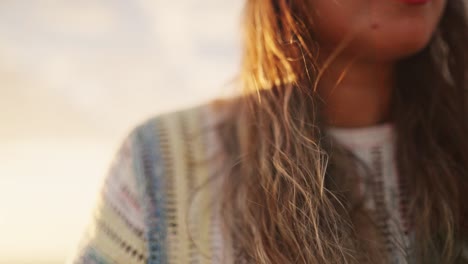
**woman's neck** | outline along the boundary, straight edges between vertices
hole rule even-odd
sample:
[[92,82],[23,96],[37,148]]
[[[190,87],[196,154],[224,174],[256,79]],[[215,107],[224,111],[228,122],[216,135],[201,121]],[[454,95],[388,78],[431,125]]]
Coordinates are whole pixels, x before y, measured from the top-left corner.
[[331,126],[340,127],[362,127],[374,125],[388,121],[390,117],[390,112],[391,96],[394,85],[394,66],[389,64],[352,63],[337,59],[324,72],[318,83],[318,92],[324,103],[322,110],[327,124]]

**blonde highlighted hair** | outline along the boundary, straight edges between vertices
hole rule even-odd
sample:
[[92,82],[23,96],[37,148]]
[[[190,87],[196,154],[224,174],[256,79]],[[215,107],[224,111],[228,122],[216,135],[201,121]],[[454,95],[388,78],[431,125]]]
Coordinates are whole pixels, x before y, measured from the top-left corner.
[[[247,0],[244,15],[244,54],[241,76],[245,94],[233,104],[229,116],[219,127],[218,134],[226,151],[229,173],[223,185],[222,212],[224,233],[235,247],[235,263],[303,263],[333,264],[346,263],[387,263],[383,245],[378,241],[379,231],[362,209],[353,192],[352,179],[356,176],[358,163],[348,151],[332,141],[324,132],[320,110],[321,102],[315,87],[324,66],[317,63],[316,57],[319,47],[314,37],[313,22],[308,14],[310,0]],[[418,263],[468,263],[460,257],[462,244],[467,235],[466,223],[468,183],[468,118],[467,114],[468,28],[463,0],[449,0],[441,21],[429,45],[419,53],[400,62],[397,67],[397,84],[393,96],[392,114],[397,135],[396,150],[398,173],[406,179],[409,190],[409,214],[416,236],[414,254]]]

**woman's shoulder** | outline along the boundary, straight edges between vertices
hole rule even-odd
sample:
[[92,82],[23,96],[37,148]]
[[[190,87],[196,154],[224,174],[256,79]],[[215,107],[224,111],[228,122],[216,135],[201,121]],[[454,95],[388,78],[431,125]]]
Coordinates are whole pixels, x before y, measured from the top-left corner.
[[[138,147],[140,153],[136,158],[139,164],[138,174],[144,188],[143,192],[145,213],[150,247],[156,245],[154,251],[149,252],[150,258],[161,260],[181,259],[180,263],[189,263],[194,257],[199,258],[199,253],[195,252],[189,242],[191,237],[198,240],[203,252],[211,254],[217,254],[213,250],[217,242],[215,234],[219,234],[213,221],[217,208],[212,202],[218,194],[217,181],[212,177],[218,174],[217,164],[219,145],[216,138],[216,124],[223,118],[221,113],[231,101],[216,100],[194,106],[153,116],[139,125],[135,131],[139,142]],[[188,218],[191,229],[187,229],[186,222]]]
[[167,188],[167,186],[161,186],[159,182],[169,182],[174,181],[178,184],[194,184],[193,178],[203,179],[208,178],[222,165],[223,151],[223,145],[220,139],[220,126],[232,110],[233,103],[237,100],[236,98],[216,99],[192,106],[155,115],[147,119],[135,126],[130,134],[129,152],[133,153],[132,158],[138,178],[143,179],[145,185],[158,185],[152,188]]
[[134,126],[131,132],[131,136],[136,138],[140,145],[152,145],[156,144],[158,146],[153,146],[153,151],[161,152],[170,148],[173,156],[189,150],[186,148],[208,148],[215,144],[216,134],[216,130],[219,124],[221,124],[227,115],[228,111],[235,101],[235,98],[219,98],[208,101],[187,107],[154,115],[142,121]]
[[217,187],[206,183],[210,182],[216,185],[217,181],[210,181],[213,175],[218,175],[216,161],[219,156],[217,152],[216,125],[222,118],[220,114],[230,101],[216,100],[209,102],[153,116],[134,126],[121,145],[108,172],[93,219],[76,253],[74,263],[140,263],[150,260],[163,263],[178,259],[183,263],[190,263],[193,256],[200,257],[193,250],[193,246],[189,243],[191,235],[185,224],[190,208],[190,221],[194,233],[202,242],[203,252],[211,252],[216,239],[210,235],[215,232],[213,218],[217,209],[211,202],[217,195]]

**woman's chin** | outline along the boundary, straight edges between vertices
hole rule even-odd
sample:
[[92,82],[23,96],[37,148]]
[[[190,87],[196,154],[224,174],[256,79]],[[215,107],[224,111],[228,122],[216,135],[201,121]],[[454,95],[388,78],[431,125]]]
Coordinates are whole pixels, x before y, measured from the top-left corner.
[[428,46],[432,35],[426,32],[412,32],[405,34],[395,34],[384,37],[383,36],[367,41],[367,45],[361,45],[360,53],[367,59],[383,62],[390,62],[399,60],[413,55],[421,51]]

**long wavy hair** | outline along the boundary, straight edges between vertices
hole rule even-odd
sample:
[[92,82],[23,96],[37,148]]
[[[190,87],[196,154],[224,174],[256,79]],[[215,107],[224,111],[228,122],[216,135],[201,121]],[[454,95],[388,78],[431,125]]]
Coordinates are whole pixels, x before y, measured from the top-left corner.
[[[223,183],[221,205],[222,229],[234,249],[233,256],[235,263],[303,263],[335,264],[346,263],[386,263],[385,248],[379,237],[381,232],[353,192],[353,180],[358,172],[359,162],[351,153],[327,136],[320,111],[322,103],[315,88],[327,65],[318,63],[317,56],[320,47],[314,37],[312,18],[309,14],[311,0],[246,0],[244,17],[244,50],[241,77],[245,93],[229,107],[228,116],[219,127],[218,133],[226,153],[225,162],[228,174]],[[408,214],[415,237],[413,250],[404,253],[410,255],[419,263],[468,263],[462,259],[461,246],[467,238],[468,170],[468,118],[467,114],[468,26],[463,0],[448,0],[443,16],[428,46],[418,53],[399,62],[397,66],[396,86],[392,98],[392,119],[396,133],[396,156],[398,171],[407,186]]]

